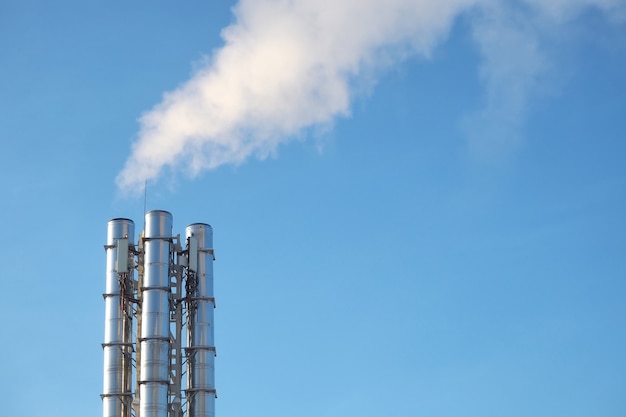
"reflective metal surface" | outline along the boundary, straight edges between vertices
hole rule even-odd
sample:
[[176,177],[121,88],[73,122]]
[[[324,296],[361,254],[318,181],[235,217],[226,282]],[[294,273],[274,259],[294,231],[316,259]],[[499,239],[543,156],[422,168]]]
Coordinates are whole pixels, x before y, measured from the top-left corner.
[[141,372],[139,381],[140,389],[140,417],[167,417],[168,399],[170,333],[169,329],[170,261],[171,256],[172,216],[169,212],[157,210],[146,213],[145,220],[144,245],[144,273],[143,277],[140,346],[141,352],[140,366]]
[[144,287],[142,299],[142,318],[141,339],[158,337],[169,338],[169,291],[162,289],[151,289]]
[[140,386],[140,417],[149,417],[158,416],[167,417],[167,412],[168,386],[164,384],[159,384],[145,383]]
[[[172,236],[172,215],[167,211],[156,210],[146,213],[142,240],[136,245],[134,241],[134,223],[128,219],[113,219],[108,224],[106,249],[105,316],[104,342],[103,417],[214,417],[216,396],[214,374],[215,354],[213,324],[214,317],[212,229],[208,224],[198,223],[188,226],[185,231],[186,245],[179,235]],[[185,335],[187,342],[184,348],[182,341]],[[134,332],[133,318],[137,319]],[[133,278],[136,269],[138,279]]]
[[[185,234],[187,239],[196,239],[198,244],[197,259],[197,271],[188,271],[187,280],[194,280],[193,285],[187,287],[193,289],[193,293],[186,293],[189,300],[188,342],[187,357],[188,382],[187,397],[189,401],[189,417],[213,417],[215,413],[215,405],[214,362],[215,352],[213,332],[213,310],[215,306],[213,291],[213,271],[212,228],[207,224],[198,223],[187,226]],[[195,259],[189,259],[189,265],[196,265]]]
[[[117,271],[118,258],[117,241],[127,238],[130,245],[134,245],[134,224],[132,220],[119,218],[108,221],[106,251],[107,262],[106,266],[105,297],[105,325],[103,349],[104,353],[103,406],[103,417],[129,417],[132,398],[131,386],[132,378],[132,313],[130,304],[125,301],[125,292],[129,291],[132,280],[132,270],[122,271]],[[120,282],[126,284],[121,287]]]
[[142,357],[141,368],[141,381],[168,382],[169,374],[169,341],[151,340],[145,340],[141,342]]

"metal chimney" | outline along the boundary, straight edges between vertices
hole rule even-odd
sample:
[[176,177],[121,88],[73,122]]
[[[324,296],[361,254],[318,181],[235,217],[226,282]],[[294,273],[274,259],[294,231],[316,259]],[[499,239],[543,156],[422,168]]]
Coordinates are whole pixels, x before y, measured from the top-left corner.
[[213,266],[212,229],[208,224],[194,223],[186,228],[184,241],[172,232],[173,217],[168,211],[154,210],[145,214],[145,229],[136,245],[134,239],[134,224],[132,220],[119,218],[109,221],[106,246],[107,262],[106,268],[104,361],[103,417],[214,417],[216,393],[214,379],[215,348],[213,334],[213,310],[215,306],[213,291]]
[[148,212],[145,216],[144,247],[144,263],[143,286],[139,289],[141,293],[141,331],[139,339],[141,354],[140,369],[141,373],[138,379],[140,412],[141,417],[167,417],[168,405],[170,331],[170,262],[172,256],[172,215],[165,211],[156,210]]
[[132,220],[121,218],[108,221],[107,242],[105,247],[106,253],[106,278],[104,298],[105,302],[105,331],[103,347],[104,353],[104,371],[103,392],[101,396],[103,400],[103,417],[130,417],[132,396],[131,388],[132,370],[132,306],[129,300],[132,294],[133,269],[129,262],[129,245],[133,246],[134,238],[134,224]]
[[186,235],[189,258],[186,295],[188,300],[188,336],[187,361],[188,383],[187,396],[189,400],[189,417],[215,417],[214,404],[216,394],[214,379],[214,363],[215,351],[213,332],[213,311],[215,307],[215,299],[213,295],[213,261],[212,230],[209,224],[196,223],[186,227]]

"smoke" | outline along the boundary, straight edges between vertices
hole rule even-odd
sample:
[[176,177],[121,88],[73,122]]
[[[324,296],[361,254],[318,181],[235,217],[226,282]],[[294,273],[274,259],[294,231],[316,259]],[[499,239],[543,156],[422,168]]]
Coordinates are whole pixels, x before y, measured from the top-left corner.
[[224,44],[189,80],[174,91],[165,94],[161,102],[141,117],[139,134],[124,168],[117,177],[118,186],[125,191],[138,190],[146,179],[155,179],[165,170],[184,172],[192,176],[224,164],[237,164],[252,156],[264,158],[273,153],[280,144],[296,138],[305,129],[316,126],[330,126],[336,117],[348,116],[355,91],[371,82],[379,74],[399,61],[417,54],[427,58],[436,46],[443,41],[457,17],[464,14],[473,17],[474,37],[485,60],[480,73],[486,87],[486,105],[466,126],[483,125],[482,120],[494,118],[501,122],[497,135],[504,136],[520,124],[534,83],[549,65],[545,52],[541,48],[541,34],[532,23],[538,20],[559,22],[570,19],[591,4],[614,13],[625,10],[623,0],[554,0],[545,5],[539,0],[501,2],[488,0],[241,0],[234,9],[235,23],[221,31]]
[[474,40],[483,59],[478,73],[485,87],[484,107],[469,114],[462,122],[472,152],[482,159],[493,160],[506,153],[516,146],[521,139],[523,123],[533,98],[545,94],[554,94],[563,82],[563,69],[559,67],[558,58],[568,39],[569,33],[576,31],[574,27],[585,12],[598,11],[616,23],[622,22],[626,16],[626,0],[527,0],[515,2],[486,2],[474,13],[472,25]]

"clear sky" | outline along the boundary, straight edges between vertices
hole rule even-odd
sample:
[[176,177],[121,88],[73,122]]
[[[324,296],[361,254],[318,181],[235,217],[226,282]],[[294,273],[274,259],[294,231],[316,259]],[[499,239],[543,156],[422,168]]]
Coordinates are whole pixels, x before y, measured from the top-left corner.
[[148,179],[147,209],[165,209],[173,213],[175,234],[194,222],[208,222],[214,227],[218,417],[362,417],[377,416],[472,417],[624,417],[626,407],[626,0],[491,1],[487,0],[319,0],[165,1],[5,0],[0,3],[0,187],[3,337],[0,346],[0,400],[3,417],[96,416],[101,414],[102,366],[106,222],[113,217],[130,217],[141,230],[144,201],[138,186]]

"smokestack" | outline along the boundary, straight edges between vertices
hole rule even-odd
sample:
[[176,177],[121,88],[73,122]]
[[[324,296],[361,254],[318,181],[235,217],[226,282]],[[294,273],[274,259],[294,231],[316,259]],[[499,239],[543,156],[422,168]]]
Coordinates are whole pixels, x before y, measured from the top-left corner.
[[145,216],[144,247],[144,266],[143,285],[141,289],[141,331],[139,340],[141,353],[139,383],[140,391],[140,416],[145,417],[167,417],[169,372],[170,330],[170,260],[172,256],[172,215],[165,211],[156,210],[148,212]]
[[188,376],[189,417],[214,417],[214,402],[216,395],[214,380],[214,365],[215,349],[213,335],[213,310],[215,306],[215,300],[213,296],[213,267],[212,230],[210,225],[199,223],[187,226],[186,230],[189,258],[187,285],[188,311],[189,315],[188,330],[189,341],[187,366]]
[[[105,303],[105,316],[103,406],[103,417],[215,417],[214,402],[216,395],[214,380],[214,366],[213,311],[215,304],[213,293],[213,255],[211,226],[203,223],[195,223],[187,227],[183,246],[179,235],[173,235],[171,212],[155,210],[145,214],[145,230],[136,246],[134,242],[134,222],[128,219],[113,219],[108,224],[107,242],[105,248],[107,255]],[[187,378],[183,380],[183,365],[187,363]],[[188,321],[183,325],[183,316]]]
[[132,398],[131,386],[132,368],[132,308],[129,298],[132,294],[133,270],[129,262],[129,246],[134,245],[134,222],[128,219],[118,218],[109,221],[108,226],[106,249],[106,278],[104,298],[105,302],[105,331],[103,347],[104,353],[104,371],[103,392],[101,396],[103,400],[103,417],[130,417],[130,409]]

